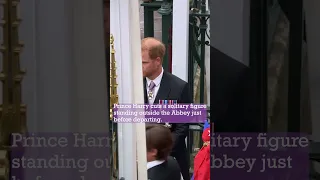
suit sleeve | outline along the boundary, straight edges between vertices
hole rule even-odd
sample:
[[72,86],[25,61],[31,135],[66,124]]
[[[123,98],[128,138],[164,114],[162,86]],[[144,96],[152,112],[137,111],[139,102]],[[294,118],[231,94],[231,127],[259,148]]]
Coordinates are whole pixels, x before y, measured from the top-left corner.
[[[188,135],[189,129],[189,125],[186,123],[178,123],[180,124],[176,124],[176,126],[175,130],[173,134],[174,141],[174,145],[172,151],[172,153],[177,152],[177,150],[179,146],[180,143],[184,143],[185,141],[185,139]],[[190,93],[189,86],[187,83],[184,86],[179,99],[178,98],[178,103],[184,103],[182,104],[188,103],[192,103],[192,97]]]

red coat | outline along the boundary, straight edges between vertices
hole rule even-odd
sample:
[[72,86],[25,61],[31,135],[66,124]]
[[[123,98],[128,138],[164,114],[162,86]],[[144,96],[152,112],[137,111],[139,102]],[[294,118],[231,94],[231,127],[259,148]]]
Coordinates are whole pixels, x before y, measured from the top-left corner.
[[204,145],[200,150],[196,156],[194,160],[194,180],[210,180],[210,128],[206,128],[208,129],[205,129],[202,135],[202,138],[204,142]]

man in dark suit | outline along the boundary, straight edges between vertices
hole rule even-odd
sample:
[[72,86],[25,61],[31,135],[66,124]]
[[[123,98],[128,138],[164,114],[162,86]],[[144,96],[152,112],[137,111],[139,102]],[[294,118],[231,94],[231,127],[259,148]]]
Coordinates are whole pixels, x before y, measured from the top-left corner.
[[[163,70],[162,64],[163,58],[165,54],[165,45],[160,41],[154,38],[146,38],[142,40],[141,49],[142,47],[142,59],[143,71],[144,83],[145,103],[150,104],[156,104],[163,100],[173,100],[179,103],[192,103],[192,97],[190,93],[188,84],[176,76],[170,73]],[[171,124],[167,126],[171,130],[174,140],[174,145],[171,154],[178,162],[184,179],[186,180],[190,179],[189,170],[189,158],[186,147],[185,140],[188,134],[189,130],[189,125],[181,123],[181,124],[175,123],[177,124]]]
[[147,155],[148,180],[181,180],[181,174],[179,166],[176,160],[169,156],[171,150],[173,145],[173,140],[169,129],[161,125],[147,125],[146,128]]

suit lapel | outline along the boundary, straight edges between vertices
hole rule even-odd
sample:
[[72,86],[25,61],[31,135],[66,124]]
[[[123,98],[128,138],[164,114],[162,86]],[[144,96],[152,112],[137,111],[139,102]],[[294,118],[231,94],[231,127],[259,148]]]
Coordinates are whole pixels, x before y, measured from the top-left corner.
[[146,85],[146,78],[143,78],[143,82],[144,88],[143,86],[144,92],[144,103],[147,104],[148,104],[148,99]]
[[155,99],[154,104],[158,104],[159,102],[159,100],[167,100],[168,97],[171,90],[170,84],[170,80],[166,71],[165,73],[164,71],[163,76],[160,83],[160,87],[157,94]]

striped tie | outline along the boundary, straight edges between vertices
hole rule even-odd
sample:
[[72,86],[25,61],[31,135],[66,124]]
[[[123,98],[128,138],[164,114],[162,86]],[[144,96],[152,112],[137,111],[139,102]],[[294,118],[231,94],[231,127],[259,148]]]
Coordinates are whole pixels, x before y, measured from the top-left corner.
[[148,87],[149,90],[148,95],[148,99],[151,100],[154,98],[154,89],[156,85],[155,84],[153,81],[151,81]]
[[155,84],[152,80],[149,85],[149,91],[153,92],[154,89],[156,85]]

